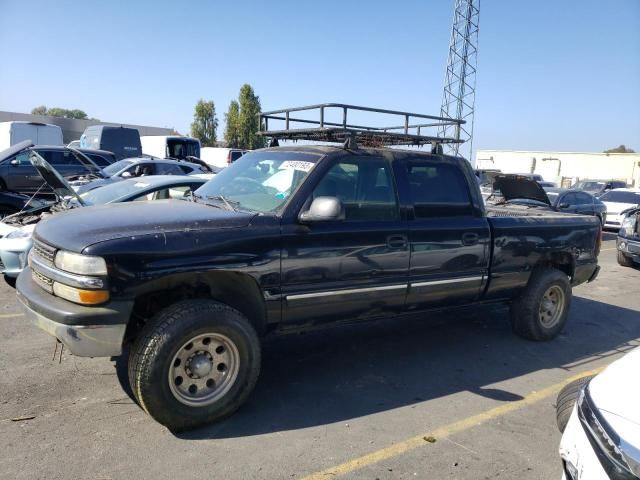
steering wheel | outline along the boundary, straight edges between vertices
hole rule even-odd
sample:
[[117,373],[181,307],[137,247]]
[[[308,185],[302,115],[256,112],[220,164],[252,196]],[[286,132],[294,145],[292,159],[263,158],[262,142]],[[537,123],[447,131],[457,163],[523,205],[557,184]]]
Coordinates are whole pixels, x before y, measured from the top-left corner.
[[228,189],[223,187],[225,191],[226,190],[231,190],[235,193],[245,194],[254,193],[261,193],[268,194],[268,189],[257,180],[247,177],[236,177],[231,183]]

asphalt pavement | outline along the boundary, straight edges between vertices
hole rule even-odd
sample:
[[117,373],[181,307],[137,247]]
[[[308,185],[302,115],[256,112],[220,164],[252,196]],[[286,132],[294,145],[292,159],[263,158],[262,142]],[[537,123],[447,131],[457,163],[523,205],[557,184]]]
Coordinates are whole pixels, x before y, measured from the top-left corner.
[[534,343],[512,335],[506,309],[493,307],[385,320],[372,324],[343,327],[271,339],[264,345],[263,369],[256,390],[243,408],[227,421],[176,436],[155,422],[134,403],[124,389],[126,371],[119,360],[79,358],[64,352],[62,363],[51,361],[54,345],[52,338],[29,324],[19,312],[13,289],[3,284],[0,291],[0,478],[23,479],[302,479],[343,478],[384,479],[407,478],[440,479],[560,479],[561,471],[557,449],[560,437],[555,424],[555,395],[561,386],[575,376],[601,369],[640,343],[640,269],[622,268],[615,261],[615,237],[607,234],[600,260],[602,270],[596,282],[575,287],[570,319],[563,333],[552,342]]

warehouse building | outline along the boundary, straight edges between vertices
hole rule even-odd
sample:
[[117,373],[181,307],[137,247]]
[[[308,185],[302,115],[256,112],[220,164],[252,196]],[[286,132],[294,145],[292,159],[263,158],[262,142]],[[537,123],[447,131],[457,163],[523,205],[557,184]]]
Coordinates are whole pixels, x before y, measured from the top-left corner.
[[79,140],[81,135],[88,126],[95,125],[121,126],[135,128],[139,131],[141,136],[146,135],[170,135],[174,134],[173,129],[148,126],[135,125],[98,121],[100,120],[84,120],[28,114],[13,112],[0,111],[0,122],[17,121],[21,121],[45,123],[57,125],[61,127],[63,134],[63,140],[65,144],[75,140]]
[[534,173],[539,174],[547,181],[555,182],[560,186],[567,187],[582,179],[624,180],[628,185],[640,188],[640,153],[608,153],[570,152],[538,151],[488,150],[477,150],[475,158],[475,168],[482,169],[498,169],[505,173]]

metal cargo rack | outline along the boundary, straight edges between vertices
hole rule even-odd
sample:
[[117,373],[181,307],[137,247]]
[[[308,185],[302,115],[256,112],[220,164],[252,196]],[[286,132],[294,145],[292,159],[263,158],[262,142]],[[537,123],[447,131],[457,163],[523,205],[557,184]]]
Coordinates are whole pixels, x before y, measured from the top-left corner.
[[[441,144],[464,143],[460,138],[460,127],[466,121],[436,116],[335,103],[326,103],[309,106],[297,107],[260,113],[260,135],[270,138],[270,146],[278,146],[278,140],[301,140],[344,143],[345,148],[355,148],[359,145],[370,147],[395,146],[418,146],[432,144],[432,150],[441,150]],[[349,115],[353,116],[353,112],[366,112],[396,119],[402,125],[383,127],[357,125],[349,122]],[[456,133],[455,138],[438,136],[436,132],[452,125]],[[342,122],[327,121],[327,113],[342,116]],[[269,129],[274,122],[279,122],[280,127],[284,121],[284,129]],[[295,113],[301,112],[310,118],[303,118]]]

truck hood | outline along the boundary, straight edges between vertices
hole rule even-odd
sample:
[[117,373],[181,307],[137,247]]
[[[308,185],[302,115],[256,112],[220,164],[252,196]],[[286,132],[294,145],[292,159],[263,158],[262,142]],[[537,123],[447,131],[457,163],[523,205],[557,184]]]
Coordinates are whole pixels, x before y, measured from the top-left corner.
[[539,201],[551,206],[548,196],[541,185],[537,181],[529,179],[525,177],[516,175],[497,175],[493,184],[493,189],[500,191],[505,201],[517,199],[527,199]]
[[59,202],[62,201],[67,197],[73,197],[81,206],[85,205],[81,198],[76,193],[61,175],[40,155],[33,150],[30,154],[29,159],[31,163],[36,169],[40,175],[54,192]]
[[190,231],[208,229],[237,228],[247,226],[257,214],[246,212],[235,212],[208,205],[181,200],[157,200],[146,202],[136,202],[95,206],[71,210],[60,215],[55,215],[40,222],[35,231],[35,237],[52,246],[80,253],[87,247],[97,243],[120,238],[183,231]]

